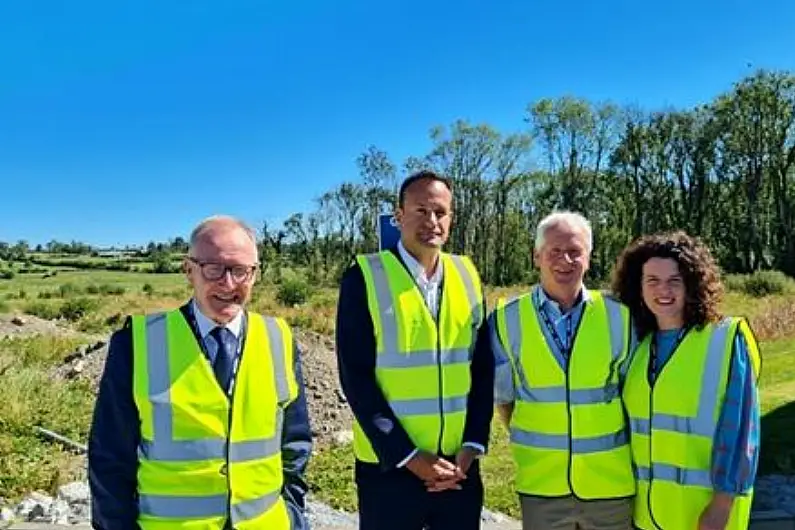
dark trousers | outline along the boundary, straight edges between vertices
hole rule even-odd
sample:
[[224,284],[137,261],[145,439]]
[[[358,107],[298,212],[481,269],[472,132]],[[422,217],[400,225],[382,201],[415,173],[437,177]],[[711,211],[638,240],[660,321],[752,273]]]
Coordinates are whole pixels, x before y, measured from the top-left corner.
[[460,482],[462,489],[432,493],[427,491],[422,481],[407,469],[403,468],[388,471],[384,471],[376,465],[356,461],[355,473],[359,510],[359,530],[480,530],[480,520],[483,501],[483,487],[478,461],[474,461],[467,474],[467,478]]

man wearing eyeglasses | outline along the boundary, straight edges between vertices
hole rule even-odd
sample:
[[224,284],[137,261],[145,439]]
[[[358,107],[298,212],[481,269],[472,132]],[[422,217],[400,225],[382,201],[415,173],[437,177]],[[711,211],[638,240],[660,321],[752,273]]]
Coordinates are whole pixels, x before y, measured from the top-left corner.
[[122,329],[113,334],[97,398],[89,442],[89,481],[92,497],[92,527],[99,530],[152,530],[190,528],[226,530],[308,530],[304,509],[307,486],[304,475],[312,444],[298,349],[289,327],[283,319],[264,316],[245,309],[255,282],[258,258],[255,232],[237,219],[218,215],[201,222],[193,231],[183,270],[193,288],[193,297],[180,308],[129,317]]

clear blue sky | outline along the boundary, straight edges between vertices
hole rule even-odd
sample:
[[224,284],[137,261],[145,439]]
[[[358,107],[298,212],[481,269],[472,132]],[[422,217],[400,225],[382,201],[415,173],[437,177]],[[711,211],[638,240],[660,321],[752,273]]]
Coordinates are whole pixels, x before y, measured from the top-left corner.
[[371,143],[387,151],[395,162],[428,151],[428,128],[460,118],[489,123],[506,132],[522,129],[525,105],[539,98],[566,94],[640,104],[645,107],[688,106],[707,101],[756,67],[795,70],[795,1],[705,0],[660,2],[573,0],[567,2],[505,1],[436,1],[241,2],[232,0],[34,1],[1,1],[0,7],[0,240],[40,242],[75,239],[98,245],[138,244],[186,234],[201,217],[218,212],[237,214],[252,223],[279,222],[294,212],[311,210],[314,198],[344,180],[358,178],[354,159]]

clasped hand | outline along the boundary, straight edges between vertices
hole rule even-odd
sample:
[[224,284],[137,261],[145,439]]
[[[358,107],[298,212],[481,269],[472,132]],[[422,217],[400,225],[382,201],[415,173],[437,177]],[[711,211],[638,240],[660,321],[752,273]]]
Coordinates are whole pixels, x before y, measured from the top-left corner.
[[476,456],[475,450],[470,448],[463,448],[457,454],[455,464],[443,458],[425,451],[419,451],[407,464],[408,469],[423,481],[428,491],[433,492],[438,492],[450,489],[461,489],[460,481],[466,479],[466,474]]

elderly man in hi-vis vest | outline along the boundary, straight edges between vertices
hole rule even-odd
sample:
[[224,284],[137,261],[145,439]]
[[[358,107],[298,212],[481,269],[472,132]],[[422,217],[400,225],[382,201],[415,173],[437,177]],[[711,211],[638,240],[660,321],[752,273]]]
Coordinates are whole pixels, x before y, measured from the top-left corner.
[[238,220],[220,215],[204,221],[193,231],[184,267],[194,295],[183,307],[129,318],[122,329],[113,334],[97,400],[89,443],[89,480],[92,496],[92,526],[98,530],[161,530],[186,529],[221,530],[308,530],[303,507],[307,486],[303,477],[312,447],[298,348],[286,321],[245,310],[257,275],[258,259],[255,233]]
[[499,413],[508,427],[516,469],[515,486],[520,498],[524,530],[560,529],[623,530],[631,528],[633,498],[636,490],[627,428],[619,391],[633,342],[629,312],[626,307],[598,291],[586,289],[583,282],[590,263],[592,236],[589,222],[577,213],[555,212],[538,223],[535,245],[535,261],[540,271],[540,282],[527,293],[509,301],[501,300],[489,319],[493,348],[497,358],[495,394]]

